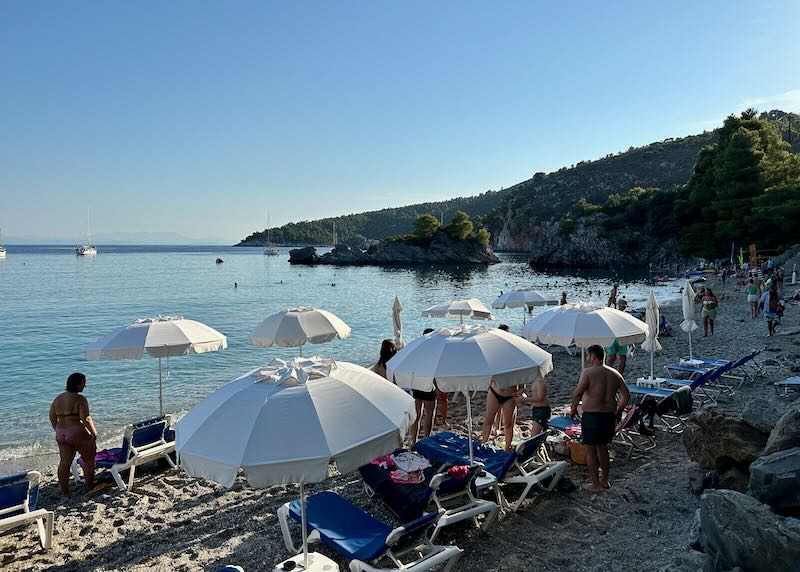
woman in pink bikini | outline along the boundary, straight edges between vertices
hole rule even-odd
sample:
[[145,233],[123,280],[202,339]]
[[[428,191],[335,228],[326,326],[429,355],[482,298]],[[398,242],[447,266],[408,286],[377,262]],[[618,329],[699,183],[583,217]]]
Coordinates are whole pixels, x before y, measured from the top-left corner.
[[96,443],[97,430],[90,416],[88,400],[80,394],[86,386],[86,376],[81,373],[71,373],[67,379],[66,390],[55,398],[50,408],[49,417],[52,426],[55,431],[60,455],[60,461],[58,469],[58,479],[62,492],[66,497],[69,493],[69,485],[70,467],[77,451],[80,455],[84,463],[84,474],[86,489],[90,492],[94,487],[94,478]]

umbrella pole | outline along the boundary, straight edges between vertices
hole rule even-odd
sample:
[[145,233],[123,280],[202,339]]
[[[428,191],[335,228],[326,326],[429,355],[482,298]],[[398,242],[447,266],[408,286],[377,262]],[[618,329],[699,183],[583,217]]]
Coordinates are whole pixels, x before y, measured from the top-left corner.
[[308,570],[308,546],[307,539],[306,504],[304,487],[304,483],[301,479],[300,486],[301,516],[302,535],[303,551],[303,556],[304,560],[303,569]]
[[585,354],[584,349],[585,348],[581,347],[581,370],[585,369],[584,368],[584,364]]
[[160,415],[163,415],[163,401],[162,378],[162,367],[161,356],[158,359],[159,383],[159,395]]
[[525,325],[526,321],[526,314],[527,308],[525,304],[524,303],[522,307],[523,309],[523,326]]
[[653,349],[651,349],[650,354],[650,366],[651,364],[650,379],[654,379],[654,353]]
[[693,359],[692,348],[692,335],[690,330],[689,333],[689,359],[691,360]]
[[470,466],[474,466],[473,439],[473,425],[471,411],[471,396],[469,391],[466,391],[467,411],[468,432],[469,452],[470,462]]

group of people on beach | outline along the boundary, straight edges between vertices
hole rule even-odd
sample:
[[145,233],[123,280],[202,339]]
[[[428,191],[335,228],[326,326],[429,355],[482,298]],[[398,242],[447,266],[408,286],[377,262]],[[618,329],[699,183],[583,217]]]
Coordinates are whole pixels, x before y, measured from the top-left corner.
[[[582,428],[582,442],[585,448],[590,481],[582,487],[589,492],[600,492],[609,488],[609,457],[608,446],[613,439],[618,420],[628,403],[630,396],[621,373],[624,368],[624,360],[619,371],[606,364],[606,350],[598,344],[586,349],[588,364],[582,371],[571,401],[570,416],[576,418],[580,413]],[[508,452],[513,449],[514,432],[520,406],[531,406],[531,435],[539,434],[547,428],[552,412],[547,384],[542,377],[536,377],[529,386],[521,385],[501,388],[492,380],[486,398],[486,405],[481,440],[486,444],[499,425],[503,426],[503,446]],[[412,443],[431,435],[437,412],[437,402],[441,404],[442,425],[447,427],[447,393],[440,390],[434,381],[434,388],[430,391],[412,390],[417,417],[409,431],[408,440]],[[379,359],[372,369],[390,381],[387,374],[387,363],[398,351],[392,339],[384,339],[381,345]],[[423,330],[423,336],[432,333],[433,328]],[[502,323],[498,328],[508,331],[508,326]]]

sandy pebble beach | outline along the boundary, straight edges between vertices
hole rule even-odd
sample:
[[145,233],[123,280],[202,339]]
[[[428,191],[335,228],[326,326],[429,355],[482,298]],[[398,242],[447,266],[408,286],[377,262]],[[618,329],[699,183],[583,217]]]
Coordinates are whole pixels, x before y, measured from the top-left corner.
[[[278,486],[263,490],[249,488],[241,478],[231,490],[184,475],[180,471],[151,464],[138,468],[133,492],[121,493],[115,487],[90,495],[75,489],[67,500],[59,494],[53,466],[46,468],[39,506],[55,511],[54,548],[46,552],[40,548],[33,526],[0,535],[0,566],[9,571],[30,570],[77,571],[214,570],[228,563],[242,566],[246,571],[271,570],[274,564],[288,557],[275,513],[280,505],[298,496],[297,486]],[[687,468],[691,465],[679,435],[658,431],[656,449],[645,456],[612,461],[610,491],[594,495],[583,491],[542,493],[526,503],[516,514],[507,513],[487,533],[463,523],[444,528],[436,543],[455,544],[465,551],[457,569],[465,571],[523,570],[651,571],[671,562],[676,555],[687,551],[687,534],[698,500],[688,488]],[[732,398],[720,398],[719,408],[739,412],[752,397],[764,397],[787,407],[796,400],[778,397],[771,384],[800,370],[800,307],[790,304],[776,336],[768,338],[765,319],[750,319],[743,289],[731,278],[725,288],[713,277],[708,282],[721,299],[715,335],[703,338],[702,327],[693,335],[695,354],[735,358],[755,349],[765,348],[760,358],[768,373],[754,383],[745,383]],[[577,381],[581,358],[553,347],[555,371],[547,377],[554,406],[566,403]],[[387,510],[364,494],[358,473],[337,476],[309,488],[312,493],[330,488],[387,522],[393,522]],[[663,366],[688,353],[687,335],[680,330],[680,304],[661,307],[673,329],[673,337],[660,338],[664,350],[655,357],[656,372],[663,373]],[[630,381],[649,373],[650,355],[638,348],[625,373]],[[465,405],[463,400],[450,404],[451,430],[465,431]],[[529,434],[530,408],[521,409],[517,438]],[[567,474],[577,485],[587,480],[584,466],[571,466]],[[472,402],[476,419],[483,419],[483,395]],[[320,551],[334,558],[333,552],[318,544]]]

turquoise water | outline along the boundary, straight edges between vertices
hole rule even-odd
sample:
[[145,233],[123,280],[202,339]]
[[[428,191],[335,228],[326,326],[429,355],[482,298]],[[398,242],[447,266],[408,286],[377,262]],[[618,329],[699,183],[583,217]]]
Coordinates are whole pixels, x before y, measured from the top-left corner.
[[[521,256],[501,255],[502,263],[486,268],[454,268],[298,267],[288,265],[288,248],[279,256],[264,256],[259,248],[203,247],[99,246],[97,257],[76,257],[74,247],[8,246],[8,257],[0,262],[0,330],[4,335],[0,356],[0,462],[56,451],[47,415],[52,398],[62,390],[68,373],[81,370],[88,376],[86,394],[102,439],[116,438],[124,424],[158,413],[158,360],[151,359],[87,362],[83,353],[87,345],[109,331],[144,316],[179,315],[208,324],[227,335],[229,347],[222,351],[171,358],[164,388],[165,412],[183,412],[211,391],[244,372],[277,357],[297,356],[297,349],[265,349],[248,346],[248,335],[264,317],[289,306],[314,306],[333,311],[353,328],[349,339],[304,348],[305,355],[319,354],[368,366],[376,360],[381,339],[393,337],[391,311],[395,294],[401,298],[407,341],[426,327],[443,326],[456,321],[421,318],[422,309],[450,299],[477,297],[489,306],[502,290],[531,286],[556,295],[566,289],[570,300],[607,300],[611,277],[601,275],[579,279],[567,274],[559,276],[533,272]],[[497,310],[498,321],[508,323],[516,334],[522,330],[522,309]],[[630,302],[644,304],[649,286],[632,282],[621,289]],[[656,288],[660,301],[677,297],[674,283]],[[216,257],[224,258],[224,264],[215,264]]]

